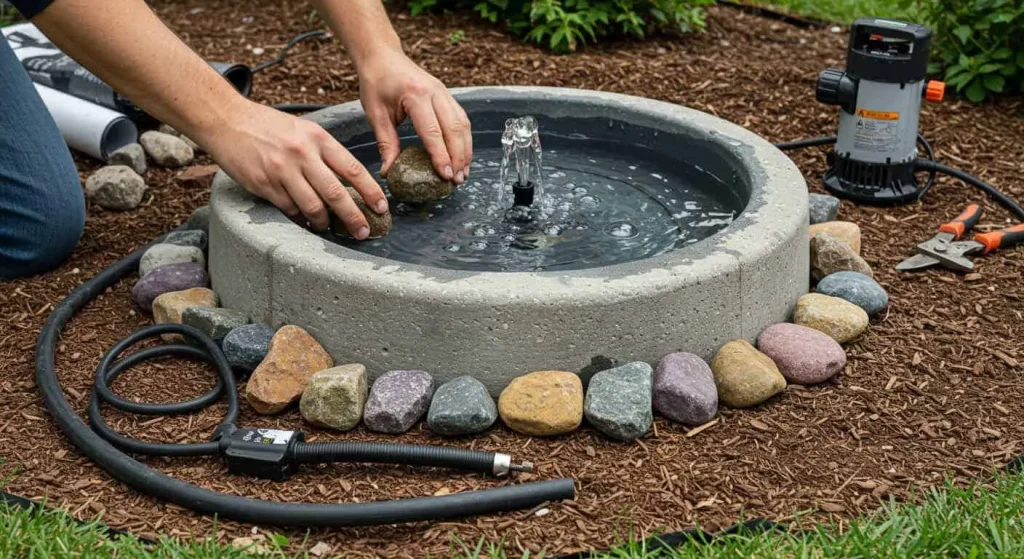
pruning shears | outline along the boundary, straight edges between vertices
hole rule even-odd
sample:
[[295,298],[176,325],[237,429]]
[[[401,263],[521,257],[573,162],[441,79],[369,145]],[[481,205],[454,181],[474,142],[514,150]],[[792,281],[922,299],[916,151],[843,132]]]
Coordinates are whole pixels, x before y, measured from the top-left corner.
[[896,267],[897,271],[909,272],[928,268],[937,265],[959,272],[971,272],[975,264],[968,256],[976,254],[987,254],[997,249],[1010,247],[1024,242],[1024,223],[992,232],[975,234],[972,240],[963,240],[964,236],[979,222],[984,209],[978,204],[970,204],[963,212],[951,221],[940,225],[936,234],[930,239],[917,245],[914,250],[915,254],[899,263]]

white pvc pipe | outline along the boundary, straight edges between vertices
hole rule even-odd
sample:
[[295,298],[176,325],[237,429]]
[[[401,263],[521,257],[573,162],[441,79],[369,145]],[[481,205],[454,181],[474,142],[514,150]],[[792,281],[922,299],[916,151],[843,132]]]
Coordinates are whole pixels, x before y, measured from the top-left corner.
[[136,125],[122,114],[39,84],[35,84],[36,89],[58,127],[65,141],[70,148],[104,161],[116,150],[139,140]]

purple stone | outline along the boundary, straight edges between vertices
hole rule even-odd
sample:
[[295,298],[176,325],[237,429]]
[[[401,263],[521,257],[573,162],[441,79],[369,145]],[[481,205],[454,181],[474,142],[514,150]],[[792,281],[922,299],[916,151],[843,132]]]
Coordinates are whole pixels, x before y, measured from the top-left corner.
[[190,262],[162,266],[154,269],[136,283],[133,289],[133,298],[136,304],[147,313],[152,313],[152,303],[160,294],[189,289],[197,287],[205,287],[209,284],[206,272],[202,265]]
[[697,426],[709,421],[716,415],[718,404],[718,395],[712,370],[707,363],[698,356],[691,353],[682,352],[667,355],[661,359],[655,372],[653,391],[653,406],[655,410],[672,420],[686,425]]
[[762,331],[758,339],[758,349],[772,359],[788,382],[804,385],[816,384],[829,379],[842,370],[846,363],[846,355],[841,345],[829,336],[817,330],[796,324],[780,323],[768,327]]
[[377,378],[373,384],[364,411],[364,422],[368,429],[378,432],[396,434],[407,432],[428,410],[435,387],[433,378],[425,371],[400,370],[386,373]]

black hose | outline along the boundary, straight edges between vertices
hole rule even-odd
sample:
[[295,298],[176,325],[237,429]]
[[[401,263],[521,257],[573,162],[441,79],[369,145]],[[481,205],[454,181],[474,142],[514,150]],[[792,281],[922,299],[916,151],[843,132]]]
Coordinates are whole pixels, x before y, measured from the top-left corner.
[[1015,201],[1002,193],[998,190],[980,179],[961,170],[932,161],[923,159],[918,159],[915,163],[915,169],[942,173],[961,180],[983,191],[1007,209],[1020,220],[1024,221],[1024,209]]
[[456,448],[367,442],[327,442],[323,443],[298,443],[295,448],[296,462],[305,463],[353,462],[399,464],[458,469],[491,473],[494,467],[495,453]]
[[776,143],[774,146],[780,150],[785,151],[830,144],[834,144],[837,140],[837,136],[824,136],[822,137],[812,138],[788,142]]
[[251,70],[251,74],[255,74],[273,66],[284,63],[286,59],[288,51],[295,46],[300,43],[311,38],[322,38],[326,40],[330,37],[327,32],[320,30],[316,30],[301,34],[291,39],[279,52],[276,58],[266,61],[257,65]]
[[[150,468],[127,455],[90,428],[77,414],[64,395],[56,373],[55,354],[60,335],[74,314],[107,289],[137,269],[139,260],[147,247],[143,247],[105,269],[78,287],[59,303],[48,317],[39,335],[36,353],[36,381],[45,404],[61,430],[75,447],[114,478],[142,493],[195,511],[238,521],[266,525],[317,527],[362,526],[457,518],[530,508],[545,502],[575,498],[575,487],[571,478],[536,482],[443,496],[367,503],[341,504],[288,503],[254,499],[224,494],[180,481]],[[230,393],[235,390],[233,382],[229,384],[225,380],[224,390]]]
[[318,104],[288,103],[283,103],[272,106],[276,109],[280,111],[292,114],[310,112],[321,110],[328,107],[330,105]]

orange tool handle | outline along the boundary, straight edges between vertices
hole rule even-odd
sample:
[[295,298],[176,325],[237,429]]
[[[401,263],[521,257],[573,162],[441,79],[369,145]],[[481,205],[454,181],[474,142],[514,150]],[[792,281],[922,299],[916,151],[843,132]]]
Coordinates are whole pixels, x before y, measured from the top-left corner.
[[953,220],[947,223],[940,225],[939,231],[953,234],[958,241],[965,233],[976,225],[982,216],[983,208],[977,204],[970,204],[964,211]]
[[984,245],[986,254],[1000,248],[1004,248],[1016,245],[1024,242],[1024,224],[1014,226],[996,231],[985,233],[975,235],[974,240]]

